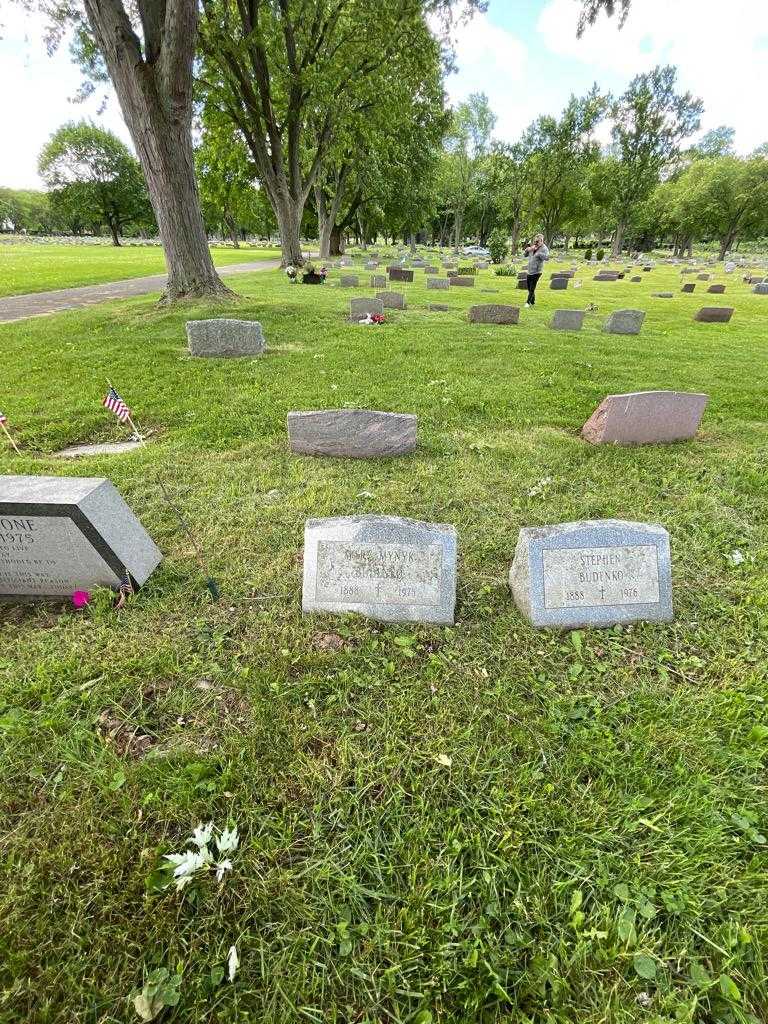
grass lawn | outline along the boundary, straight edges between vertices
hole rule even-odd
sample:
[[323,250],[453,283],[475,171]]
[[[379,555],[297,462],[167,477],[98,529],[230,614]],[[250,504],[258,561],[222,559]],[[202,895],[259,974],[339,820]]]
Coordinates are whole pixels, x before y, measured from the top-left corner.
[[[0,297],[108,282],[166,272],[163,250],[158,246],[127,246],[116,247],[105,245],[23,244],[0,244]],[[214,265],[221,267],[231,264],[280,257],[280,250],[243,246],[239,249],[212,247]]]
[[[4,357],[2,407],[25,455],[0,455],[3,473],[109,475],[161,547],[167,559],[123,614],[99,599],[87,610],[19,605],[0,610],[0,1022],[108,1024],[138,1020],[128,997],[157,966],[180,973],[180,1002],[162,1021],[348,1024],[613,1024],[679,1022],[757,1024],[768,1019],[768,909],[766,763],[768,752],[768,480],[765,376],[768,302],[731,274],[726,295],[651,299],[650,291],[680,289],[677,270],[658,267],[639,284],[587,282],[580,291],[540,291],[540,305],[517,327],[469,326],[465,311],[476,301],[521,301],[513,281],[482,272],[476,288],[427,293],[422,283],[403,285],[410,306],[377,328],[345,324],[348,299],[366,291],[290,285],[279,272],[238,277],[239,303],[159,312],[147,298],[0,326]],[[604,516],[663,523],[672,536],[676,622],[562,634],[530,628],[512,604],[505,579],[520,527]],[[392,627],[355,617],[301,617],[301,539],[306,518],[371,512],[453,523],[460,537],[459,601],[455,628]],[[419,413],[420,447],[414,456],[388,461],[315,460],[287,454],[286,412],[347,405]],[[696,443],[633,449],[589,446],[578,429],[606,393],[659,388],[707,391],[712,399]],[[243,839],[224,884],[209,878],[179,893],[147,885],[161,855],[181,851],[194,826],[237,823]],[[262,321],[270,352],[257,360],[190,361],[185,352],[185,319],[231,314]],[[64,464],[50,455],[68,443],[115,439],[122,430],[99,405],[109,375],[152,440],[133,454]],[[211,604],[192,547],[157,488],[161,479],[192,525],[224,599]],[[603,315],[628,306],[649,311],[640,337],[601,334]],[[547,330],[552,309],[597,304],[580,335]],[[692,314],[704,303],[736,306],[730,325],[694,324]],[[233,983],[220,979],[233,943],[242,964]],[[449,313],[428,313],[431,301],[450,303]]]

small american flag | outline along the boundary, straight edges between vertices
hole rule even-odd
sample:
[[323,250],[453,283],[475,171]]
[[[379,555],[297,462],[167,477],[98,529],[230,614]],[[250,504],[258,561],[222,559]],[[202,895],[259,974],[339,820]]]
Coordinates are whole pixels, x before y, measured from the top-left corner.
[[109,391],[103,401],[103,406],[113,412],[122,423],[130,418],[130,411],[114,387],[110,387]]
[[5,425],[7,422],[7,418],[5,414],[1,412],[0,413],[0,426]]

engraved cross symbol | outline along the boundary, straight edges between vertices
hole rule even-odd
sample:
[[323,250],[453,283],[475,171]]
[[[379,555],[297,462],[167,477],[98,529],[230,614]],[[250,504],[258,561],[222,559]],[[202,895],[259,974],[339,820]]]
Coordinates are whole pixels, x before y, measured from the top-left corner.
[[604,600],[605,598],[605,588],[603,587],[601,587],[601,600]]

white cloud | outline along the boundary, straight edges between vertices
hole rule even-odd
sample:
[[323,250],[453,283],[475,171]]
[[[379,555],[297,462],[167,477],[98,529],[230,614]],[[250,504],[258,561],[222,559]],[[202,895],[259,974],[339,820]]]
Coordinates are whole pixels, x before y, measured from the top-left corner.
[[130,145],[130,137],[120,115],[119,105],[111,89],[107,90],[108,104],[102,116],[98,111],[105,89],[99,89],[98,94],[83,103],[74,104],[69,101],[76,93],[81,82],[80,72],[71,62],[67,42],[52,56],[48,56],[44,43],[44,21],[39,17],[12,6],[3,12],[0,46],[0,134],[0,186],[20,188],[43,188],[37,172],[37,159],[40,151],[52,132],[66,121],[88,118],[111,130]]
[[704,99],[703,131],[724,123],[736,129],[736,147],[744,153],[768,139],[768,126],[765,119],[765,100],[768,84],[768,7],[763,0],[730,0],[726,6],[718,0],[635,0],[624,28],[618,30],[616,20],[602,17],[578,39],[575,34],[579,7],[570,0],[549,0],[537,22],[543,45],[554,54],[580,62],[591,69],[599,83],[602,72],[626,81],[657,64],[673,64],[679,67],[679,85]]
[[492,24],[486,15],[476,15],[458,31],[455,41],[458,71],[447,77],[446,87],[451,104],[459,103],[472,93],[483,92],[488,96],[490,105],[498,119],[494,136],[513,141],[532,120],[530,98],[523,87],[528,65],[528,52],[523,42],[513,34]]

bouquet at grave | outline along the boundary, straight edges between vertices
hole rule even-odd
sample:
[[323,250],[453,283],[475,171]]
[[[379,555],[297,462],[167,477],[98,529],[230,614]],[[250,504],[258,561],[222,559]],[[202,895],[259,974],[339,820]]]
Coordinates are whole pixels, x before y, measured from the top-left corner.
[[285,268],[285,272],[291,284],[295,284],[297,279],[297,269],[292,265],[290,265]]
[[381,314],[368,314],[357,322],[361,325],[379,325],[384,323],[386,318]]

